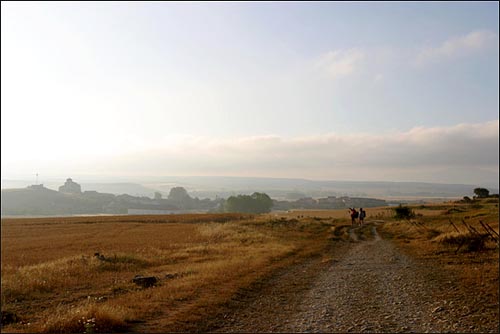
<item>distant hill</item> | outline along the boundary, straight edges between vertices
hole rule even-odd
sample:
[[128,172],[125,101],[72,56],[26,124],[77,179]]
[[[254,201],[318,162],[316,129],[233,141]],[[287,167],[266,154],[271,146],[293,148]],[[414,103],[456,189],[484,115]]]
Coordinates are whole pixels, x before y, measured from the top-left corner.
[[[222,177],[163,177],[154,182],[149,181],[146,186],[165,191],[174,185],[185,187],[195,196],[212,198],[216,196],[225,197],[240,193],[249,194],[256,191],[264,192],[273,198],[284,199],[303,197],[350,196],[394,198],[454,198],[473,195],[473,189],[481,185],[451,184],[445,184],[414,182],[389,182],[383,181],[379,182],[365,181],[321,181],[301,179],[279,178]],[[498,193],[498,188],[488,188],[491,193]]]
[[[217,197],[226,198],[233,195],[242,194],[251,194],[255,192],[264,192],[275,199],[296,200],[303,197],[352,196],[392,199],[405,198],[460,198],[464,196],[473,196],[473,189],[477,187],[487,187],[491,193],[498,193],[498,188],[490,187],[483,185],[447,184],[416,182],[389,182],[383,181],[379,182],[365,181],[325,181],[285,178],[275,178],[188,176],[183,177],[175,176],[166,177],[130,178],[130,182],[114,182],[110,183],[102,182],[102,178],[95,181],[81,182],[82,190],[91,190],[118,195],[123,194],[152,197],[156,190],[165,195],[174,187],[185,187],[193,197],[213,199]],[[32,181],[7,180],[2,179],[2,189],[27,187]],[[44,182],[47,188],[57,190],[62,181]]]
[[[104,206],[111,202],[113,195],[93,196],[88,196],[69,194],[65,194],[43,187],[37,188],[11,189],[2,190],[1,205],[2,215],[39,215],[72,214],[105,213]],[[118,210],[114,213],[124,213]]]
[[[100,182],[79,182],[83,191],[95,191],[104,193],[108,193],[116,195],[127,194],[135,196],[142,196],[153,197],[156,190],[137,183],[125,182],[116,182],[112,183]],[[25,188],[34,183],[33,181],[21,180],[14,180],[2,179],[1,189],[14,189]],[[63,181],[52,181],[44,182],[44,186],[49,189],[57,190]],[[168,194],[168,190],[167,192],[164,194]]]
[[[156,194],[155,198],[131,196],[127,194],[117,195],[106,193],[100,193],[96,191],[81,191],[80,185],[68,178],[66,183],[56,191],[47,188],[42,185],[34,185],[20,189],[1,189],[1,216],[41,216],[95,214],[166,214],[171,213],[219,211],[225,209],[231,211],[248,209],[247,204],[241,204],[238,209],[227,208],[225,204],[230,203],[231,199],[240,197],[231,197],[227,200],[220,198],[214,200],[206,199],[192,198],[183,187],[173,188],[166,199]],[[295,201],[283,201],[273,200],[271,205],[276,210],[305,209],[336,209],[352,207],[369,207],[384,206],[391,204],[381,199],[350,197],[331,197],[317,199],[309,198],[301,198]]]
[[204,212],[217,209],[220,205],[220,201],[202,200],[190,197],[187,193],[181,200],[169,194],[169,198],[165,199],[158,195],[153,198],[145,196],[133,196],[126,194],[116,195],[109,193],[102,193],[95,191],[81,191],[78,184],[69,179],[57,191],[47,188],[42,185],[34,185],[19,189],[1,189],[1,216],[38,216],[94,214],[126,214],[132,212],[148,212],[177,213],[199,211]]

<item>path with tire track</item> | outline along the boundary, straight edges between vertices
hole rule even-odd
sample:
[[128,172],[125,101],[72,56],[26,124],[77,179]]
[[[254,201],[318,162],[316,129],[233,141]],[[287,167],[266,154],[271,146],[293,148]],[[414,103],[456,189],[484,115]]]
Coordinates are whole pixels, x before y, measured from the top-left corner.
[[[377,223],[368,223],[361,227],[349,227],[350,242],[345,243],[340,257],[333,254],[333,259],[327,263],[309,262],[287,271],[275,278],[254,298],[243,300],[233,313],[225,314],[222,324],[213,331],[226,332],[418,332],[496,332],[498,327],[477,328],[461,316],[462,307],[450,300],[436,300],[435,295],[445,289],[453,291],[453,282],[429,268],[425,268],[400,252],[387,240],[382,239],[377,232]],[[366,240],[367,228],[371,233],[371,237]]]

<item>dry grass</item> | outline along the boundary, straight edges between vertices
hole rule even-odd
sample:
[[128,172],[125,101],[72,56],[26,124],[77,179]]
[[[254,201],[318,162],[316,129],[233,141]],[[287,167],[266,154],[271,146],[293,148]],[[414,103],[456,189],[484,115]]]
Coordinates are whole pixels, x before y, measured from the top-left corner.
[[[2,219],[2,311],[12,312],[21,321],[2,327],[3,332],[104,332],[128,330],[149,331],[161,331],[184,330],[194,323],[201,322],[240,289],[265,276],[278,268],[320,252],[328,243],[328,231],[331,224],[311,219],[302,221],[275,221],[260,217],[233,215],[188,215],[184,216],[134,216],[26,219]],[[158,277],[158,284],[151,288],[143,288],[132,283],[132,278],[137,274]],[[104,255],[104,259],[95,258],[96,251]]]
[[[424,252],[430,253],[441,250],[439,245],[459,243],[466,239],[472,239],[469,229],[466,225],[471,226],[480,234],[486,233],[480,222],[484,222],[488,224],[498,233],[498,200],[492,203],[491,199],[473,202],[472,204],[467,204],[456,202],[452,202],[436,204],[415,206],[410,207],[416,212],[416,218],[409,221],[398,220],[387,218],[382,230],[386,236],[401,240],[404,243],[410,244]],[[493,242],[487,242],[486,246],[493,249],[495,246]]]
[[54,310],[54,314],[41,326],[41,332],[46,333],[106,333],[127,330],[129,326],[126,321],[128,317],[127,311],[118,307],[104,304],[98,304],[90,300],[80,306],[72,307],[69,312],[65,307],[59,307]]
[[[379,232],[386,238],[391,238],[401,249],[428,266],[439,268],[448,273],[448,277],[457,277],[455,295],[480,301],[475,304],[478,313],[498,318],[499,278],[499,259],[498,244],[489,238],[483,238],[486,232],[481,225],[480,221],[489,225],[498,233],[499,227],[498,212],[498,199],[494,201],[487,199],[468,204],[457,202],[451,202],[438,204],[412,207],[417,213],[421,210],[427,210],[426,214],[417,217],[410,222],[406,221],[387,220]],[[477,231],[472,234],[462,221]],[[435,296],[436,300],[440,300],[441,296]]]
[[332,240],[349,240],[349,227],[350,229],[351,225],[344,224],[340,224],[333,227],[332,228]]
[[476,234],[468,232],[450,232],[441,234],[434,238],[433,241],[452,246],[458,246],[457,250],[463,246],[469,251],[473,252],[476,251],[484,250],[486,241],[487,234]]
[[[288,219],[295,218],[297,219],[302,218],[312,218],[316,217],[322,219],[350,219],[350,214],[349,210],[345,209],[337,209],[335,210],[292,210],[280,212],[272,213],[267,216],[270,218],[279,218],[283,217]],[[367,219],[382,219],[391,217],[392,213],[392,209],[385,207],[378,207],[374,208],[367,208],[363,209],[367,212]]]
[[[2,219],[2,280],[1,284],[2,312],[10,312],[17,321],[2,327],[2,332],[85,332],[136,331],[140,332],[197,331],[205,327],[199,325],[224,308],[227,301],[240,291],[269,275],[275,270],[312,256],[325,254],[325,249],[337,240],[348,240],[350,221],[347,210],[299,211],[261,216],[219,215],[122,216],[26,219]],[[392,210],[387,208],[368,208],[366,221],[384,220],[380,233],[389,238],[414,255],[458,272],[467,284],[479,286],[498,298],[498,290],[492,291],[493,284],[498,284],[498,254],[491,243],[486,245],[486,251],[454,254],[444,240],[452,240],[454,229],[448,221],[453,220],[463,234],[467,230],[459,223],[463,219],[479,230],[479,221],[487,222],[498,232],[498,203],[482,203],[471,205],[451,203],[414,208],[418,217],[412,222],[392,220]],[[160,280],[154,287],[146,288],[135,285],[131,280],[135,275],[154,276]],[[96,252],[105,255],[104,260],[93,257]]]

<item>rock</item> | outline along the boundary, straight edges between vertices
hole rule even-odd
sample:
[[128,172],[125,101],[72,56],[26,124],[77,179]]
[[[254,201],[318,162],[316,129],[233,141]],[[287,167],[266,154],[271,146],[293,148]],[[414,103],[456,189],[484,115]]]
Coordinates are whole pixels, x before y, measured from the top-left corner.
[[8,311],[2,311],[1,314],[1,325],[3,326],[9,324],[14,323],[19,321],[19,319],[15,313]]
[[95,253],[94,254],[94,255],[97,259],[102,261],[106,261],[106,259],[104,255],[97,252]]
[[136,275],[132,280],[135,284],[139,285],[145,288],[155,286],[158,281],[158,279],[156,277],[152,276],[145,277],[140,275]]
[[170,274],[166,274],[165,277],[167,279],[173,279],[178,277],[180,275],[177,273],[173,274],[169,273]]

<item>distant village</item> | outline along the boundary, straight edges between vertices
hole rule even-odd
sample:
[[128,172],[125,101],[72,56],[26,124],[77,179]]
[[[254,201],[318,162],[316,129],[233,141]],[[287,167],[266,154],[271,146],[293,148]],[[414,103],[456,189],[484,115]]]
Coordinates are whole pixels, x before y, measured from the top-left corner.
[[324,198],[315,199],[311,197],[302,198],[295,201],[274,201],[273,209],[276,210],[305,209],[338,209],[356,207],[376,207],[389,205],[385,200],[369,198],[351,197],[344,196],[340,197],[333,196],[329,196]]
[[[9,215],[15,215],[30,209],[38,214],[159,214],[213,212],[220,210],[224,200],[219,198],[215,200],[192,198],[183,187],[175,187],[171,189],[168,198],[162,198],[161,192],[155,192],[152,198],[144,196],[132,196],[127,194],[117,195],[106,193],[100,193],[96,191],[82,191],[79,184],[68,178],[62,186],[56,191],[46,188],[43,184],[30,186],[25,189],[16,189],[2,190],[2,214]],[[43,203],[48,204],[46,208],[42,208]],[[20,198],[21,192],[26,198]]]
[[[222,198],[210,199],[192,198],[183,187],[173,187],[167,198],[163,198],[161,192],[155,192],[151,198],[144,196],[139,197],[125,194],[117,195],[106,193],[100,193],[96,191],[82,191],[80,184],[69,178],[59,187],[57,191],[46,188],[43,184],[33,185],[23,189],[2,189],[2,216],[11,215],[61,215],[94,214],[163,214],[186,213],[224,212],[226,200]],[[388,202],[384,200],[369,198],[328,196],[328,197],[315,199],[311,197],[301,198],[294,201],[273,200],[272,210],[313,209],[340,209],[354,207],[369,207],[386,206]]]

